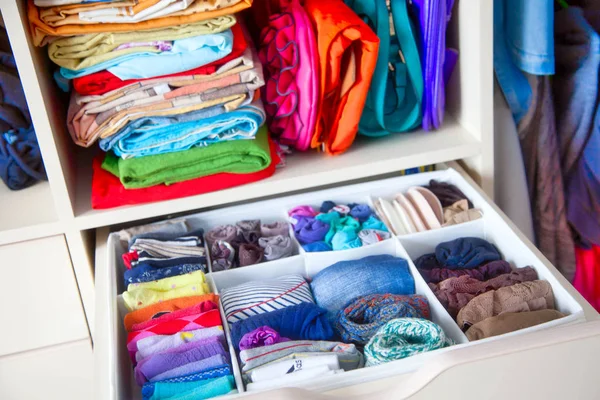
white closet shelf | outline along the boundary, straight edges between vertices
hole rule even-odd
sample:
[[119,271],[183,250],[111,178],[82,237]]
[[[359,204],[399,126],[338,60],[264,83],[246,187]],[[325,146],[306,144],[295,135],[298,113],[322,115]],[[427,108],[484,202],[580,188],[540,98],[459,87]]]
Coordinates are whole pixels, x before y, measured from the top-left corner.
[[258,182],[225,190],[173,200],[104,210],[92,210],[90,202],[91,178],[89,170],[79,174],[76,194],[75,217],[77,228],[82,230],[208,207],[279,194],[390,173],[404,169],[476,156],[481,153],[481,143],[455,120],[447,116],[442,129],[431,132],[420,131],[407,134],[397,134],[382,138],[374,139],[359,138],[348,152],[339,156],[331,157],[313,152],[298,154],[288,157],[286,167],[277,171],[272,177]]
[[55,209],[50,185],[46,180],[19,191],[13,191],[0,182],[0,245],[54,235],[60,233],[60,225]]

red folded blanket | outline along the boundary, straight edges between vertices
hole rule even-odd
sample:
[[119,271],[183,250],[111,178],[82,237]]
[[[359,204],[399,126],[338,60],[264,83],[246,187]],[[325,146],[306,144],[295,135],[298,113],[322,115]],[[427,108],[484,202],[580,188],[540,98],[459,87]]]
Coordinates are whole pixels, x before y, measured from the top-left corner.
[[101,166],[104,154],[97,156],[93,161],[93,170],[91,203],[93,209],[104,209],[117,207],[125,205],[133,205],[174,199],[217,191],[254,182],[267,178],[273,175],[280,160],[274,143],[270,141],[271,163],[268,167],[261,171],[248,174],[242,174],[222,173],[168,185],[161,185],[140,189],[125,189],[119,179],[119,178],[102,169]]
[[73,79],[73,84],[75,91],[81,95],[101,95],[113,90],[132,84],[150,79],[194,75],[206,75],[214,73],[220,67],[230,61],[241,56],[247,48],[247,42],[239,22],[231,28],[233,35],[233,45],[232,52],[228,55],[221,59],[208,64],[191,70],[173,74],[145,79],[140,79],[122,80],[106,70],[103,70],[96,73]]

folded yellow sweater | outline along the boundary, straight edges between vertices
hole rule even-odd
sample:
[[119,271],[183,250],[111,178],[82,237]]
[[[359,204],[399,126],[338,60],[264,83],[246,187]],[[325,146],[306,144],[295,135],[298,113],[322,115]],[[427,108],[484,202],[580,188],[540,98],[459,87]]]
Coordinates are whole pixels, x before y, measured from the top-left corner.
[[181,297],[202,295],[211,293],[209,286],[206,282],[204,273],[201,271],[196,271],[191,273],[172,277],[150,282],[130,284],[127,291],[123,293],[123,298],[126,306],[129,311],[133,311],[159,302]]

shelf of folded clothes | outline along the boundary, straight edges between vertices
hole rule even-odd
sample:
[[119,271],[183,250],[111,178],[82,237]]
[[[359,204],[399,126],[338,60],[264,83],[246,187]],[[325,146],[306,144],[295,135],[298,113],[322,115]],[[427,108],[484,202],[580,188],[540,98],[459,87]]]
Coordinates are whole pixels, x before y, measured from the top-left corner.
[[[78,228],[85,229],[288,192],[385,174],[413,167],[480,155],[482,150],[479,132],[469,132],[471,124],[462,124],[444,112],[445,84],[458,62],[456,50],[431,45],[445,55],[446,63],[437,62],[436,54],[429,51],[419,60],[419,41],[444,43],[446,23],[453,10],[444,8],[434,12],[444,22],[435,37],[419,37],[417,25],[429,24],[429,11],[399,7],[388,10],[407,23],[400,23],[408,38],[400,52],[389,57],[376,51],[389,29],[373,31],[358,15],[362,12],[337,1],[281,2],[281,10],[265,10],[266,4],[244,0],[227,0],[199,4],[180,1],[152,6],[153,2],[143,1],[132,7],[126,2],[113,9],[110,3],[65,4],[54,0],[28,0],[21,12],[26,15],[32,28],[28,41],[45,53],[53,66],[38,69],[44,99],[54,99],[58,86],[71,91],[64,129],[62,121],[52,121],[55,139],[70,136],[75,144],[83,147],[98,146],[107,153],[64,168],[68,174],[76,169],[76,180],[67,178]],[[340,90],[318,73],[318,65],[337,65],[331,79],[343,81],[345,101],[330,105],[324,92]],[[318,52],[316,48],[335,44],[327,42],[330,29],[345,35],[347,29],[356,29],[355,45],[340,43],[344,51]],[[406,61],[408,71],[402,74],[404,93],[397,100],[385,93],[385,80],[401,72]],[[449,84],[449,109],[457,110],[462,98],[472,98]],[[357,77],[352,86],[343,53],[355,55]],[[284,49],[276,46],[281,39],[297,44]],[[374,71],[387,64],[396,66],[385,74]],[[389,25],[389,19],[377,17],[376,24]],[[282,158],[289,147],[299,152]],[[355,28],[345,27],[350,20]],[[55,100],[51,107],[61,108]]]

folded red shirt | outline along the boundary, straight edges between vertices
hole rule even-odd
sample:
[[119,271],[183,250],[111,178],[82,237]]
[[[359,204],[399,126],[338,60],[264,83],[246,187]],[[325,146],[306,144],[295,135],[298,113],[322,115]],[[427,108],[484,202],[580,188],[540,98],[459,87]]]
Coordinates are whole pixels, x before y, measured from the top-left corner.
[[[73,79],[73,84],[75,91],[81,95],[102,95],[110,91],[135,83],[157,78],[122,80],[106,70],[103,70],[96,73]],[[233,35],[233,45],[232,52],[223,58],[206,65],[195,68],[191,70],[173,74],[161,76],[160,78],[193,75],[206,75],[214,73],[219,67],[232,60],[242,55],[246,49],[248,44],[240,24],[236,24],[231,28]]]
[[160,185],[139,189],[125,189],[119,179],[115,176],[101,168],[104,154],[97,156],[93,161],[93,169],[91,203],[93,209],[104,209],[122,206],[169,200],[212,192],[250,183],[265,179],[273,175],[280,160],[276,150],[276,145],[270,140],[271,165],[261,171],[245,174],[221,173],[168,185]]

